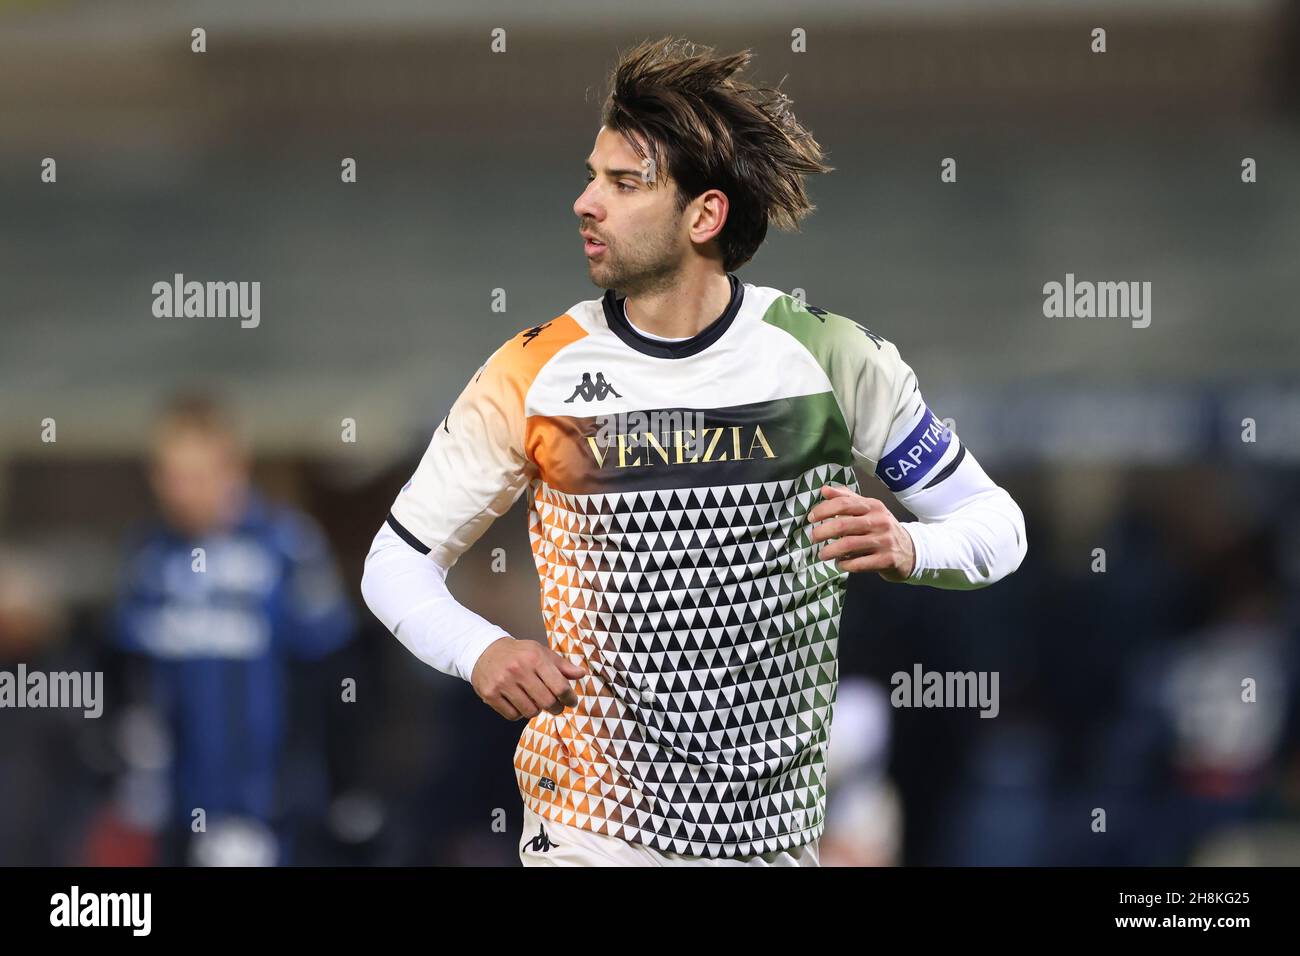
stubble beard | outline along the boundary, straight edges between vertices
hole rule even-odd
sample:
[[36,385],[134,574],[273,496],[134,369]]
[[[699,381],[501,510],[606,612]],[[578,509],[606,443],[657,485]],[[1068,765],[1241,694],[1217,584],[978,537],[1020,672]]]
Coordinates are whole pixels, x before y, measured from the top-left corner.
[[673,251],[674,226],[670,225],[663,232],[641,241],[640,245],[646,256],[631,262],[623,260],[618,246],[607,244],[600,262],[588,259],[589,279],[601,289],[614,289],[618,296],[641,296],[671,288],[680,269],[680,261]]

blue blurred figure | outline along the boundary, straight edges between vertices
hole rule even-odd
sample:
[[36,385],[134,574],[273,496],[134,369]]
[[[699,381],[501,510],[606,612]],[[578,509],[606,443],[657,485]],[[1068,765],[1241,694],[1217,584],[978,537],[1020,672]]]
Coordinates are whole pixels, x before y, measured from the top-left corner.
[[[170,743],[162,863],[173,865],[281,865],[291,862],[292,815],[283,785],[291,662],[319,660],[349,642],[356,624],[323,533],[309,517],[288,507],[272,504],[251,486],[248,454],[229,414],[214,400],[198,394],[175,398],[158,422],[150,466],[150,481],[162,518],[139,530],[129,548],[112,630],[116,645],[147,662],[147,696]],[[293,776],[298,789],[324,789],[324,752],[318,740],[307,763],[296,762]]]

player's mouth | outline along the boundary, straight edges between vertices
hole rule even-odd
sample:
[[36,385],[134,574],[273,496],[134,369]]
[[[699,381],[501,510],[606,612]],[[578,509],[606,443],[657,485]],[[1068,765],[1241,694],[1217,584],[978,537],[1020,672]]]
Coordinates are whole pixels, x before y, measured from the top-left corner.
[[604,243],[591,238],[584,233],[582,235],[584,239],[584,252],[589,258],[597,256],[603,253],[606,247]]

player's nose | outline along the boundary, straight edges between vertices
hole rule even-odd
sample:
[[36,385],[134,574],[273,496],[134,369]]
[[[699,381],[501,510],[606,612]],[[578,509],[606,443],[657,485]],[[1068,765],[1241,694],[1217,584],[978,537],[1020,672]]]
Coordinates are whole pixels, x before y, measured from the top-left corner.
[[577,199],[573,206],[574,213],[582,222],[583,228],[588,228],[590,220],[599,220],[600,209],[593,199],[590,184]]

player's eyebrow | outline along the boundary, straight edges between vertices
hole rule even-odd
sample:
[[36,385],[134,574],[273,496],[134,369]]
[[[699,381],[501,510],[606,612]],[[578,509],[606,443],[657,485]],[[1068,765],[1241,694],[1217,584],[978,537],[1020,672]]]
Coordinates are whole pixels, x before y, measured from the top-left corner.
[[[626,175],[641,176],[641,169],[614,169],[606,168],[605,174],[611,177],[618,178]],[[587,172],[594,174],[595,171],[590,162],[586,161],[584,164]]]

